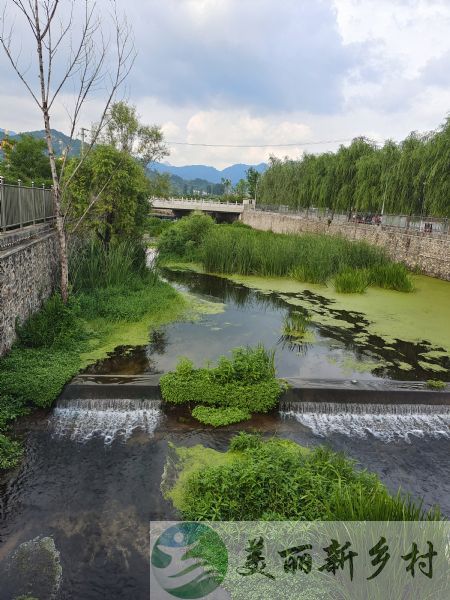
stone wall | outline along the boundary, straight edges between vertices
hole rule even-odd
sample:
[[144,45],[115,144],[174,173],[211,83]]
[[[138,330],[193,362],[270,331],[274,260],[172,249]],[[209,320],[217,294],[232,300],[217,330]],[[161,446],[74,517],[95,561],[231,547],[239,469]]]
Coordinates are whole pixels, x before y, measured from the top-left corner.
[[16,319],[22,322],[41,307],[43,301],[50,296],[57,283],[58,275],[58,260],[56,236],[55,232],[47,226],[34,226],[6,234],[0,234],[0,356],[10,348],[15,338],[15,327]]
[[384,248],[393,260],[405,263],[410,269],[416,269],[425,274],[450,281],[450,235],[432,235],[425,233],[412,232],[407,233],[399,229],[372,225],[349,223],[328,223],[327,219],[315,218],[308,219],[303,216],[262,211],[246,210],[241,216],[242,222],[256,229],[265,230],[270,230],[277,233],[304,233],[308,232],[342,236],[350,240],[363,240],[367,242]]

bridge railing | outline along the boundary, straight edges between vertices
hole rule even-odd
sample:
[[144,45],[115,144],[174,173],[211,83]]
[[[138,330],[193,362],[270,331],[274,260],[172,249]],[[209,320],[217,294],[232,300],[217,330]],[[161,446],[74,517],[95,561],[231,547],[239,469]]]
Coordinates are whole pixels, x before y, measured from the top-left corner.
[[5,184],[0,177],[0,232],[5,232],[11,230],[22,228],[29,225],[54,220],[54,215],[52,190],[44,187],[28,186]]
[[232,202],[227,201],[225,202],[217,201],[215,202],[210,200],[186,198],[181,197],[165,198],[151,197],[149,202],[156,202],[159,204],[177,204],[179,205],[188,203],[194,205],[202,205],[225,206],[229,205],[232,206],[241,205],[244,203],[238,201]]

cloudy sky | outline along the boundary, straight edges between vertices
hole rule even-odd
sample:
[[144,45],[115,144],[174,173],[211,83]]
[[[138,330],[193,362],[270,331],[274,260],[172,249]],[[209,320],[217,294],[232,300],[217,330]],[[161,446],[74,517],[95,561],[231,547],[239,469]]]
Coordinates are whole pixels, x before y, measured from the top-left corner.
[[[412,130],[423,131],[436,128],[450,111],[450,0],[117,0],[119,10],[124,11],[133,27],[138,56],[122,94],[135,104],[144,121],[161,125],[169,142],[180,142],[269,147],[219,148],[171,144],[170,162],[177,165],[203,163],[221,168],[235,162],[256,163],[267,160],[270,154],[298,156],[306,149],[315,152],[337,148],[337,141],[363,135],[378,140],[401,139]],[[18,131],[42,128],[39,114],[15,77],[4,55],[0,55],[0,74],[2,85],[0,100],[0,127]],[[14,28],[24,64],[30,58],[26,30],[18,19]],[[101,101],[99,91],[84,113],[82,125],[88,126],[96,120]],[[53,126],[64,131],[69,127],[63,105],[55,107]],[[98,0],[101,10],[108,0]],[[308,145],[311,141],[328,143]]]

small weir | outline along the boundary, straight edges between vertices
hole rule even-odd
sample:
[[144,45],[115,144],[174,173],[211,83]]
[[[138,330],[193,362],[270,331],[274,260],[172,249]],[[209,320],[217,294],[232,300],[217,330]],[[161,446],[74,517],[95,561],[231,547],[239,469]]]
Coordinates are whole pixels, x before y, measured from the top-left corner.
[[150,399],[145,400],[116,398],[104,399],[82,398],[84,399],[62,399],[58,401],[50,420],[50,425],[53,429],[55,436],[66,437],[79,442],[85,442],[95,437],[102,437],[106,445],[111,444],[114,439],[119,438],[125,440],[129,438],[135,430],[139,429],[151,436],[161,420],[160,400]]
[[282,418],[293,418],[311,430],[316,436],[327,437],[333,434],[341,434],[346,436],[363,438],[372,436],[386,442],[390,442],[400,439],[410,442],[413,437],[445,438],[450,440],[450,405],[400,404],[370,404],[315,402],[297,402],[287,401],[281,403],[280,412]]

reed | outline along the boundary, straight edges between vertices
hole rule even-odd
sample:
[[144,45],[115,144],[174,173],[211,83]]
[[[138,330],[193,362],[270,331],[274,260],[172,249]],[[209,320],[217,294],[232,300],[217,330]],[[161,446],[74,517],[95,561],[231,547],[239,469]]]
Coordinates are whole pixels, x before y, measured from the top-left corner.
[[404,265],[397,263],[390,262],[386,264],[381,264],[373,267],[370,272],[370,285],[376,286],[387,289],[391,289],[404,292],[409,292],[413,291],[413,284],[406,268]]
[[340,293],[364,293],[369,283],[369,272],[365,269],[345,269],[336,275],[334,279],[335,290]]
[[287,336],[291,338],[299,338],[303,337],[308,330],[308,327],[311,321],[310,316],[299,312],[293,312],[293,313],[285,315],[283,322],[283,335]]

